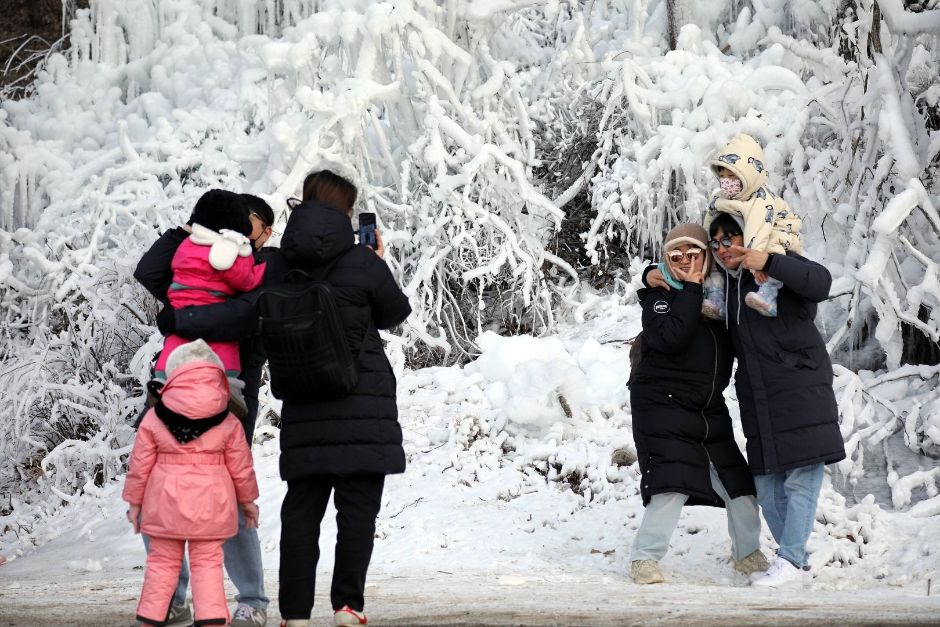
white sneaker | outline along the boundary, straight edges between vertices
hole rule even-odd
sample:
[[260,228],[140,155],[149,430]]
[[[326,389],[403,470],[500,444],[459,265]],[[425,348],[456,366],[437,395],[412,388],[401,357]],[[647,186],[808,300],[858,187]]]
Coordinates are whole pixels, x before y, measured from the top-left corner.
[[803,588],[803,571],[784,558],[778,556],[770,566],[766,572],[756,577],[752,576],[752,586],[775,588]]
[[230,625],[233,627],[263,627],[267,622],[266,609],[252,607],[246,604],[240,603],[237,607],[232,618]]

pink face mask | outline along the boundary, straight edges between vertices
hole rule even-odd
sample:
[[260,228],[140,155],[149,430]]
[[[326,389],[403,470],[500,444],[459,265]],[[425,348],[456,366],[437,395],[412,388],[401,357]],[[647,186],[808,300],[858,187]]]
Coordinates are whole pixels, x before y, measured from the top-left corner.
[[728,198],[734,198],[743,191],[743,185],[741,180],[733,176],[719,177],[720,187]]

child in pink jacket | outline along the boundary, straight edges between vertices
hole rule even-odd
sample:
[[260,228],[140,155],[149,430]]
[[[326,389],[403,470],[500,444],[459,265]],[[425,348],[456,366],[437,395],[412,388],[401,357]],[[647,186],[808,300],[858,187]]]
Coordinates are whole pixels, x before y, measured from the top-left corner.
[[238,508],[243,512],[248,528],[257,527],[259,512],[253,501],[258,497],[258,488],[243,427],[228,410],[229,388],[221,363],[204,341],[196,340],[174,351],[167,362],[168,377],[157,404],[143,417],[133,449],[122,497],[129,503],[128,518],[137,533],[143,532],[152,539],[140,601],[137,608],[137,619],[144,624],[162,625],[167,615],[182,563],[184,548],[188,542],[196,625],[227,625],[230,619],[223,584],[223,541],[238,532]]
[[[226,298],[254,289],[261,284],[265,269],[265,263],[255,264],[252,247],[247,237],[252,228],[248,210],[236,194],[222,190],[210,190],[200,197],[193,214],[201,216],[202,222],[192,224],[192,234],[178,246],[172,260],[173,279],[167,294],[171,306],[175,309],[223,302]],[[243,386],[237,378],[240,371],[238,342],[211,342],[210,346],[222,361],[236,400],[241,398],[240,391]],[[167,336],[155,368],[155,379],[164,380],[167,359],[174,350],[191,340],[172,334]]]

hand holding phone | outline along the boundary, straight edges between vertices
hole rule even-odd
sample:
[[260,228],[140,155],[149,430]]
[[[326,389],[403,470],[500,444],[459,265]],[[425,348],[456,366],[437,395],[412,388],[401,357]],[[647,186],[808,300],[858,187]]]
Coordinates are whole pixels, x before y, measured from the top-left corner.
[[358,232],[359,244],[376,248],[377,242],[375,231],[376,231],[376,217],[375,213],[367,212],[359,214],[359,228]]

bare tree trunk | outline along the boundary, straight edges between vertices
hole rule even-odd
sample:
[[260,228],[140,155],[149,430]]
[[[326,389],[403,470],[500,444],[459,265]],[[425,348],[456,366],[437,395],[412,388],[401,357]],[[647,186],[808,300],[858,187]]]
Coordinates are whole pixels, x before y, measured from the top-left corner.
[[666,6],[667,14],[667,32],[669,47],[670,50],[676,50],[677,42],[678,25],[676,23],[676,0],[667,0]]
[[880,8],[876,0],[873,4],[873,9],[872,24],[869,36],[870,51],[874,54],[882,54],[882,48],[880,35],[881,15]]

